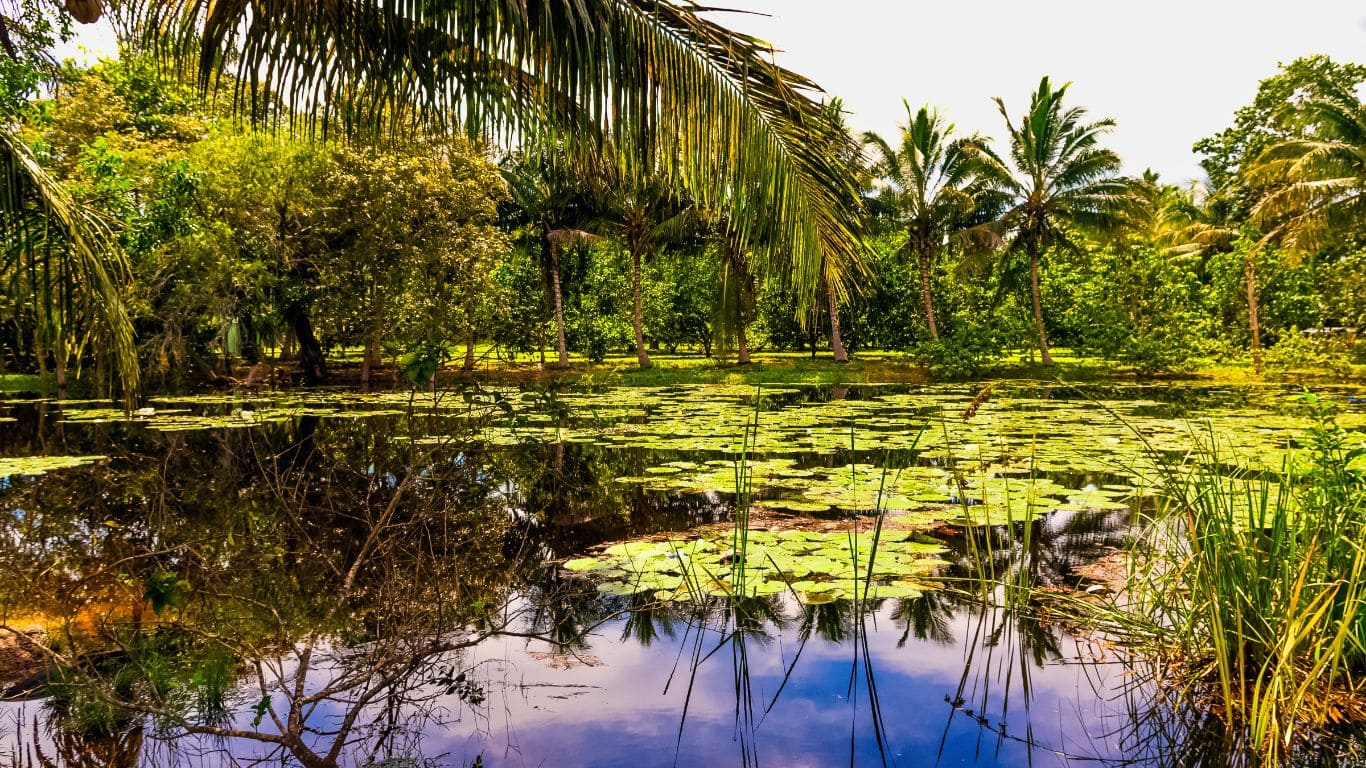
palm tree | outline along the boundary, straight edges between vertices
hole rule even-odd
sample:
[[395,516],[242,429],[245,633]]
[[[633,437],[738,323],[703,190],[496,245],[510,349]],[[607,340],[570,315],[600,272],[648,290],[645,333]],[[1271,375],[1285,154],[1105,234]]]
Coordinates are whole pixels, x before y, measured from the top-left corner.
[[120,5],[122,24],[141,45],[197,72],[206,87],[225,74],[238,76],[238,103],[259,115],[294,115],[306,108],[305,121],[362,129],[403,130],[415,122],[436,130],[458,125],[471,132],[534,142],[563,142],[580,154],[593,155],[610,146],[645,169],[657,158],[668,178],[703,206],[727,210],[748,249],[766,248],[792,284],[800,312],[814,304],[824,256],[832,260],[827,269],[847,270],[863,259],[855,190],[850,172],[832,159],[813,82],[776,65],[772,45],[716,24],[694,0],[326,0],[273,3],[208,3],[203,0],[134,0]]
[[556,325],[557,343],[557,368],[566,368],[569,364],[564,320],[561,257],[566,249],[593,241],[597,237],[583,228],[596,217],[597,201],[602,196],[597,186],[603,175],[597,168],[577,163],[560,148],[550,148],[543,151],[513,154],[504,164],[503,173],[515,211],[512,218],[537,248]]
[[719,273],[721,284],[718,296],[717,319],[716,327],[723,342],[733,336],[736,344],[737,364],[745,366],[752,364],[747,334],[748,325],[753,320],[754,308],[758,293],[757,271],[736,230],[731,228],[729,220],[724,220],[716,232],[716,246],[721,258]]
[[930,336],[938,341],[939,331],[932,295],[932,277],[935,264],[949,238],[969,223],[969,218],[978,208],[978,200],[993,191],[983,187],[971,147],[985,144],[985,139],[976,136],[957,140],[951,139],[955,127],[927,105],[915,110],[903,99],[908,121],[901,126],[899,146],[895,148],[875,133],[864,133],[863,142],[876,151],[871,171],[887,185],[882,192],[900,216],[908,238],[905,249],[914,255],[919,271],[924,311]]
[[633,303],[633,323],[638,364],[642,369],[651,367],[644,336],[642,298],[642,264],[654,257],[665,243],[681,240],[689,236],[700,222],[696,210],[681,198],[677,190],[664,184],[656,177],[641,177],[616,173],[606,193],[605,211],[597,223],[619,236],[625,245],[631,260]]
[[1245,174],[1250,185],[1268,190],[1251,210],[1253,223],[1269,228],[1265,240],[1278,240],[1293,253],[1308,253],[1322,248],[1343,232],[1361,232],[1366,224],[1366,105],[1356,93],[1325,78],[1319,82],[1319,95],[1300,105],[1312,128],[1309,136],[1287,140],[1269,147],[1255,159]]
[[1213,188],[1211,183],[1196,184],[1188,191],[1171,199],[1165,216],[1166,221],[1164,242],[1169,252],[1179,256],[1206,258],[1212,253],[1241,250],[1244,260],[1244,297],[1247,305],[1251,355],[1255,372],[1262,373],[1264,366],[1261,341],[1260,306],[1260,283],[1257,266],[1262,244],[1244,230],[1252,229],[1238,211],[1241,207],[1238,202],[1239,186],[1229,185],[1223,188]]
[[1099,145],[1100,137],[1115,125],[1111,118],[1085,123],[1086,110],[1079,107],[1064,108],[1062,103],[1068,84],[1055,89],[1047,77],[1043,77],[1018,125],[1013,124],[1002,99],[994,99],[1009,133],[1009,164],[983,143],[973,142],[970,150],[977,159],[977,172],[1005,198],[1004,212],[990,229],[1005,236],[1001,241],[1009,255],[1023,252],[1028,259],[1031,300],[1043,365],[1052,365],[1043,317],[1039,276],[1042,251],[1054,245],[1074,247],[1066,234],[1069,227],[1106,231],[1120,224],[1133,201],[1132,182],[1119,176],[1121,161],[1116,153]]

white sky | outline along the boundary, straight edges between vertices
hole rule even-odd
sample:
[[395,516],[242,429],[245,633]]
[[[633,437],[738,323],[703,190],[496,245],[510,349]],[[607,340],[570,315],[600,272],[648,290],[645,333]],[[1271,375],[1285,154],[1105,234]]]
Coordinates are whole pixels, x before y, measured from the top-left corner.
[[761,37],[782,51],[778,61],[844,99],[853,128],[877,131],[889,140],[906,115],[900,99],[935,105],[962,131],[1003,137],[1002,121],[990,97],[1002,96],[1013,115],[1023,109],[1043,74],[1058,82],[1072,81],[1068,102],[1087,107],[1093,117],[1112,117],[1119,122],[1109,145],[1122,155],[1131,174],[1150,167],[1172,182],[1202,176],[1191,144],[1229,125],[1235,109],[1252,101],[1259,80],[1275,73],[1278,62],[1323,52],[1336,60],[1366,62],[1366,0],[1348,0],[908,0],[718,0],[710,4],[761,12],[769,16],[725,14],[727,26]]
[[[1170,182],[1200,177],[1192,142],[1229,125],[1234,109],[1250,102],[1261,79],[1275,73],[1278,62],[1322,52],[1339,61],[1366,62],[1366,0],[973,0],[706,0],[702,3],[766,14],[716,14],[727,25],[771,41],[780,51],[780,63],[815,80],[830,93],[844,98],[854,129],[876,131],[890,138],[905,115],[900,99],[936,105],[962,131],[1001,137],[1003,126],[990,97],[1002,96],[1013,114],[1021,110],[1042,75],[1074,83],[1067,95],[1072,103],[1086,106],[1094,117],[1113,117],[1119,122],[1110,143],[1125,159],[1129,173],[1152,167]],[[102,27],[83,27],[77,44],[103,54],[112,50],[112,35]]]

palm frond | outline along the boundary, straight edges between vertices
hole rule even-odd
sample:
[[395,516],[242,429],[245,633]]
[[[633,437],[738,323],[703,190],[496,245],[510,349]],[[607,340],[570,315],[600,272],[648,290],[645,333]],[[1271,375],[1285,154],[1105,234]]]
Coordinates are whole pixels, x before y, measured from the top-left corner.
[[[96,355],[105,355],[114,363],[124,395],[131,400],[138,388],[139,368],[133,330],[120,290],[128,277],[128,264],[103,221],[94,212],[72,200],[61,184],[43,169],[29,147],[12,132],[0,127],[0,237],[6,245],[4,254],[7,271],[30,276],[26,283],[39,315],[51,318],[60,334],[82,333],[95,346]],[[50,268],[53,258],[59,262],[56,269],[39,270],[36,265],[41,261]]]
[[750,250],[768,249],[769,261],[785,270],[801,304],[812,303],[825,258],[853,271],[864,257],[852,172],[833,159],[814,83],[777,65],[770,45],[708,20],[705,7],[683,0],[131,0],[126,18],[145,46],[196,72],[207,87],[225,73],[235,75],[237,103],[257,115],[309,113],[326,125],[385,122],[390,131],[415,120],[441,129],[459,122],[466,130],[512,138],[557,141],[591,154],[608,144],[646,166],[660,165],[703,206],[727,210]]
[[1344,233],[1359,233],[1366,229],[1366,104],[1356,95],[1325,80],[1319,83],[1321,94],[1301,106],[1311,119],[1311,134],[1282,141],[1265,149],[1245,170],[1244,179],[1251,186],[1264,191],[1251,210],[1252,221],[1266,230],[1263,242],[1278,241],[1294,256],[1320,249]]

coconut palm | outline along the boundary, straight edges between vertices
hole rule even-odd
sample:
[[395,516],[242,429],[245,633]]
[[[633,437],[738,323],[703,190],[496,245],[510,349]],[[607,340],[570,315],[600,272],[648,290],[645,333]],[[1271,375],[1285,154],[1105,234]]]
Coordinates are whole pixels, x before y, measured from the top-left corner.
[[881,193],[899,215],[908,237],[904,250],[914,256],[919,271],[923,306],[929,333],[937,341],[939,332],[932,294],[932,276],[934,268],[950,237],[965,227],[986,197],[994,197],[994,190],[985,186],[976,171],[977,165],[972,147],[985,144],[985,140],[976,136],[956,140],[952,138],[954,127],[927,105],[914,109],[903,99],[908,119],[901,127],[898,145],[894,147],[876,133],[865,133],[862,140],[875,151],[871,171],[885,185]]
[[720,282],[715,326],[723,346],[733,338],[736,346],[737,364],[746,366],[752,363],[748,341],[747,330],[754,317],[758,291],[757,270],[752,258],[753,254],[746,250],[740,238],[728,219],[723,219],[714,230],[715,247],[720,257],[718,275]]
[[556,325],[557,357],[556,367],[565,368],[569,366],[563,306],[561,258],[565,250],[592,242],[598,237],[583,229],[596,217],[602,195],[600,184],[604,173],[594,165],[576,162],[581,159],[568,155],[561,146],[537,152],[524,152],[511,155],[502,167],[514,210],[506,223],[514,225],[538,252]]
[[222,73],[238,75],[239,102],[259,114],[307,114],[306,120],[355,128],[403,130],[414,122],[436,129],[458,125],[473,132],[533,142],[558,141],[591,156],[610,146],[645,169],[658,162],[669,178],[703,206],[727,210],[749,248],[766,248],[793,284],[801,312],[814,302],[824,255],[839,269],[858,262],[862,255],[854,186],[847,170],[830,159],[814,83],[776,65],[771,45],[713,22],[694,0],[267,0],[226,4],[197,0],[133,0],[121,5],[121,23],[142,46],[196,69],[203,84],[213,84]]
[[615,234],[624,244],[631,260],[634,334],[638,363],[641,368],[652,367],[645,344],[642,299],[642,265],[655,256],[666,243],[682,240],[699,228],[700,220],[695,209],[679,195],[677,190],[661,183],[657,178],[618,174],[613,178],[606,193],[605,210],[596,224]]
[[1251,165],[1245,174],[1250,185],[1268,190],[1252,209],[1253,222],[1268,229],[1266,240],[1277,240],[1292,253],[1308,253],[1319,249],[1344,232],[1361,232],[1366,226],[1366,105],[1356,93],[1325,78],[1319,82],[1319,94],[1300,105],[1312,128],[1308,136],[1283,141],[1266,149]]
[[1255,372],[1261,373],[1264,366],[1261,341],[1260,305],[1260,281],[1257,266],[1262,244],[1244,232],[1252,229],[1239,213],[1240,207],[1237,198],[1240,187],[1232,185],[1217,189],[1208,183],[1196,183],[1190,189],[1172,199],[1165,215],[1167,223],[1161,243],[1174,255],[1203,259],[1216,252],[1242,251],[1244,263],[1244,295],[1247,306],[1251,353]]
[[977,172],[1006,198],[1002,213],[989,229],[1000,234],[1006,255],[1027,255],[1031,300],[1043,365],[1052,365],[1043,317],[1039,275],[1041,254],[1053,245],[1073,246],[1066,233],[1069,228],[1104,230],[1120,225],[1134,201],[1131,182],[1119,175],[1121,160],[1116,153],[1100,145],[1100,138],[1115,125],[1110,118],[1086,123],[1086,109],[1062,106],[1068,84],[1055,89],[1045,76],[1032,96],[1028,111],[1014,124],[1001,98],[994,99],[1006,123],[1009,137],[1008,162],[983,143],[974,142],[970,149],[977,159]]

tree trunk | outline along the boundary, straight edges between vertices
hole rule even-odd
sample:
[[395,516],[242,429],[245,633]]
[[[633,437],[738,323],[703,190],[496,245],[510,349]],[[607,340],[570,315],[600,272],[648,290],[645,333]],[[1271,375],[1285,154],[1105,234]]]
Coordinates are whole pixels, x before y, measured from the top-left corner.
[[[94,376],[96,388],[95,393],[97,398],[104,399],[108,396],[112,389],[106,379],[107,374],[104,354],[95,354],[94,359],[95,369]],[[0,374],[3,374],[3,364],[0,362]],[[0,358],[4,357],[0,354]]]
[[1245,265],[1246,291],[1249,316],[1249,326],[1251,338],[1251,349],[1255,373],[1262,374],[1264,367],[1261,345],[1259,311],[1259,298],[1258,281],[1256,267],[1256,254],[1255,250],[1246,257]]
[[1031,245],[1028,249],[1030,261],[1030,279],[1033,314],[1039,339],[1041,362],[1043,366],[1053,366],[1053,361],[1049,349],[1042,311],[1039,272],[1039,257],[1036,245]]
[[42,338],[41,328],[34,330],[33,343],[33,348],[35,352],[38,374],[41,378],[45,379],[47,374],[47,351],[42,342]]
[[327,368],[320,344],[314,333],[308,313],[302,310],[289,319],[299,348],[299,364],[306,385],[316,385],[324,382],[327,377]]
[[378,331],[366,334],[365,348],[363,352],[361,372],[361,387],[363,392],[368,392],[370,388],[371,376],[373,369],[378,366],[379,354]]
[[931,253],[923,247],[918,254],[922,297],[928,329],[932,339],[937,342],[940,338],[932,296],[931,263]]
[[365,347],[361,352],[361,392],[370,392],[370,374],[374,373],[374,369],[380,368],[380,337],[382,333],[380,324],[376,323],[365,332]]
[[836,363],[847,363],[849,359],[841,337],[839,310],[838,302],[833,290],[827,290],[830,317],[833,358]]
[[634,246],[631,249],[633,289],[633,316],[636,350],[638,363],[641,368],[648,368],[652,365],[646,348],[643,332],[642,289],[642,261],[640,252],[638,247]]
[[537,326],[537,338],[538,356],[539,360],[538,365],[538,370],[544,370],[546,366],[546,351],[544,321],[538,319]]
[[567,368],[569,364],[568,359],[563,310],[560,269],[559,248],[552,242],[550,245],[552,290],[557,333],[558,368]]
[[466,372],[472,372],[476,364],[476,357],[475,350],[477,338],[475,330],[472,327],[467,338],[464,363],[461,369]]
[[65,338],[63,333],[59,331],[54,340],[53,355],[54,353],[55,380],[58,399],[65,399],[67,387],[67,347]]
[[737,364],[742,365],[751,365],[751,360],[746,333],[746,323],[742,316],[738,323],[737,336]]

